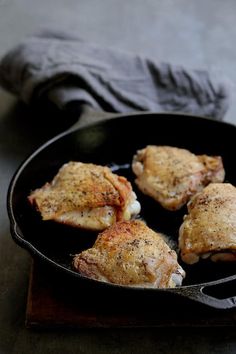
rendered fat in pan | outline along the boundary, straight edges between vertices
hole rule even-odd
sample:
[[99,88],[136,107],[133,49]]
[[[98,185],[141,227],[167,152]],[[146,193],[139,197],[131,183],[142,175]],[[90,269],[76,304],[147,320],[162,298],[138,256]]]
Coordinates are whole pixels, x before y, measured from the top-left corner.
[[[32,255],[66,275],[83,282],[90,282],[99,287],[101,282],[89,279],[81,275],[73,269],[71,264],[73,255],[92,246],[96,238],[96,234],[56,224],[52,222],[42,222],[40,216],[32,209],[27,200],[27,196],[34,190],[53,178],[60,167],[68,161],[75,161],[90,162],[111,167],[116,173],[125,176],[131,182],[139,200],[142,206],[141,217],[147,224],[151,228],[166,235],[168,243],[175,249],[178,242],[178,231],[186,211],[185,206],[178,211],[174,212],[163,209],[155,201],[141,193],[136,187],[134,181],[135,177],[131,168],[132,158],[136,151],[148,145],[168,145],[187,149],[196,154],[205,154],[221,156],[223,160],[226,173],[225,181],[236,185],[235,153],[236,137],[236,126],[226,123],[212,120],[207,118],[181,114],[142,113],[117,116],[82,128],[75,126],[47,142],[24,161],[13,176],[8,192],[7,204],[12,236],[18,245],[28,250]],[[150,293],[161,298],[167,293],[175,296],[179,296],[199,302],[215,308],[226,309],[236,306],[236,263],[213,263],[206,259],[192,266],[187,265],[180,262],[187,275],[181,287],[166,289],[153,289],[131,288],[108,283],[101,285],[106,288],[137,293],[143,297]]]

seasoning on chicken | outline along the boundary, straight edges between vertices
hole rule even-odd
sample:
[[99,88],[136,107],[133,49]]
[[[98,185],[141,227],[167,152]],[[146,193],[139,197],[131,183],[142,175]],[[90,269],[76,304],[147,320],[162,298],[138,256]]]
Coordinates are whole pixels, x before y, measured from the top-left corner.
[[203,191],[194,196],[188,205],[188,215],[184,216],[184,221],[179,230],[179,247],[181,251],[181,257],[184,262],[189,264],[193,264],[199,261],[199,258],[209,258],[213,261],[236,261],[236,189],[232,184],[226,183],[212,183],[206,187]]
[[102,230],[120,220],[128,220],[133,216],[140,212],[140,205],[136,198],[136,194],[132,191],[132,187],[125,177],[119,176],[111,172],[110,168],[89,163],[72,162],[63,165],[51,183],[47,183],[42,187],[32,192],[28,198],[41,214],[43,220],[52,220],[80,228],[92,230]]
[[100,233],[93,247],[79,254],[74,257],[73,264],[76,270],[83,275],[97,280],[122,285],[137,287],[160,288],[168,288],[181,285],[182,280],[185,276],[185,272],[177,261],[177,256],[176,252],[170,249],[163,239],[161,235],[155,232],[151,229],[143,222],[138,220],[127,221],[119,222],[104,231]]
[[154,146],[150,145],[145,148],[137,152],[133,159],[132,166],[133,171],[137,177],[135,181],[140,190],[145,194],[151,196],[165,208],[171,210],[177,210],[187,203],[193,194],[201,190],[211,182],[223,182],[225,174],[221,157],[219,156],[196,155],[185,149],[168,146]]

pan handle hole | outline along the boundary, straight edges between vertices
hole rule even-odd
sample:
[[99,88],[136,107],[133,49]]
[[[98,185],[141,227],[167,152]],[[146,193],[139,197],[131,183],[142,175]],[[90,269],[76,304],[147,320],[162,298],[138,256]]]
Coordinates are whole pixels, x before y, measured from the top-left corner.
[[228,281],[224,282],[223,282],[219,284],[206,286],[202,289],[202,292],[207,295],[214,297],[218,299],[224,299],[234,297],[236,296],[236,279]]

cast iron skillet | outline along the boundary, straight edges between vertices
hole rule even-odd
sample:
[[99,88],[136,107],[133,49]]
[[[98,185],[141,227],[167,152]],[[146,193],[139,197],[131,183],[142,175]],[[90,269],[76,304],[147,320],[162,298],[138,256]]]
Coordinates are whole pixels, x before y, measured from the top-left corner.
[[[14,240],[33,255],[69,275],[84,282],[92,282],[98,287],[100,282],[86,278],[75,272],[71,266],[72,256],[82,250],[92,246],[98,234],[78,230],[48,221],[42,221],[38,213],[32,209],[27,200],[30,191],[51,180],[63,164],[72,160],[111,166],[116,173],[126,176],[130,180],[142,206],[141,217],[147,222],[148,226],[167,235],[172,246],[176,248],[178,236],[178,229],[186,212],[186,207],[177,212],[167,211],[160,207],[155,201],[139,192],[134,183],[134,176],[130,168],[132,157],[136,150],[144,147],[149,144],[160,145],[169,145],[188,149],[196,154],[222,155],[226,173],[226,180],[236,185],[235,153],[236,149],[236,126],[200,117],[178,114],[164,114],[142,113],[138,114],[123,115],[82,128],[74,127],[52,139],[41,147],[27,159],[23,163],[16,172],[9,187],[7,203],[12,235]],[[203,260],[195,265],[189,266],[181,263],[187,274],[182,287],[171,289],[148,289],[124,287],[112,284],[104,284],[105,289],[111,287],[137,293],[173,294],[181,295],[212,307],[224,309],[236,306],[236,263],[222,264]]]

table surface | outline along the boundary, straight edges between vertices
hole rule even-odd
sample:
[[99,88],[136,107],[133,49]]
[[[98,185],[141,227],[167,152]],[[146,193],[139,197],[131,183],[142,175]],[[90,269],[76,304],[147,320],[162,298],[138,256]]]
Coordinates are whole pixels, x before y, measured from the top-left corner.
[[[43,0],[39,1],[21,0],[0,0],[0,56],[26,36],[45,26],[74,30],[87,40],[96,41],[98,44],[112,46],[135,53],[151,56],[161,61],[167,61],[193,68],[206,69],[215,74],[218,79],[229,81],[231,93],[231,104],[224,120],[236,124],[236,48],[235,44],[236,32],[236,2],[232,0],[223,1],[219,0],[145,0],[114,1],[108,0]],[[41,144],[54,134],[40,125],[40,120],[35,120],[29,108],[19,103],[16,98],[1,89],[0,91],[0,222],[0,353],[123,353],[212,353],[236,353],[236,337],[234,328],[210,329],[173,328],[169,329],[108,329],[102,330],[88,329],[73,331],[46,330],[34,331],[25,328],[25,309],[31,259],[28,253],[16,245],[11,239],[6,208],[6,194],[10,179],[22,160]]]

